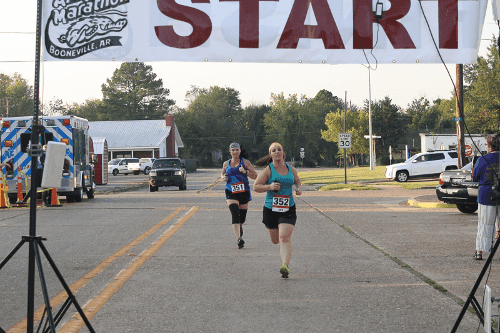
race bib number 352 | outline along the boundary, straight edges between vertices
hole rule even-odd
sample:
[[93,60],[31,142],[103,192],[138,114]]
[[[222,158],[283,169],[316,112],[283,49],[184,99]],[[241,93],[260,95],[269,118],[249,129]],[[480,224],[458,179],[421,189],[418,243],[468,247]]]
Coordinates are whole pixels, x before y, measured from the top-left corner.
[[289,196],[283,195],[274,195],[273,198],[272,207],[272,211],[277,212],[285,212],[289,210],[290,200]]
[[245,192],[245,190],[244,183],[233,183],[235,184],[231,184],[231,189],[232,193],[241,193]]

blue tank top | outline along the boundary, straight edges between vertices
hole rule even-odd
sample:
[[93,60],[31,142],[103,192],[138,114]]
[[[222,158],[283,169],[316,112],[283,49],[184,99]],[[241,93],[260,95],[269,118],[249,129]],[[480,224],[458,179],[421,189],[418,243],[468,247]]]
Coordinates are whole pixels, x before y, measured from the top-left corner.
[[[265,202],[265,207],[273,210],[273,199],[276,200],[275,196],[279,196],[280,198],[284,198],[289,197],[289,201],[288,206],[290,207],[294,206],[293,189],[294,179],[294,175],[289,165],[285,163],[288,169],[288,173],[285,175],[281,175],[277,172],[272,163],[269,166],[271,171],[271,175],[266,184],[271,184],[276,180],[280,182],[280,191],[267,191]],[[277,202],[275,200],[275,205]]]
[[479,158],[474,166],[473,173],[473,180],[479,182],[478,196],[477,199],[477,203],[484,205],[492,206],[496,205],[496,202],[492,202],[490,198],[492,192],[492,188],[495,183],[495,171],[497,174],[500,166],[500,153],[496,152],[492,152],[485,155]]
[[228,159],[226,166],[226,173],[228,180],[225,188],[231,192],[238,191],[238,186],[242,183],[245,187],[240,188],[245,191],[250,191],[249,181],[247,175],[243,174],[239,171],[240,166],[244,166],[244,158],[240,158],[240,162],[237,166],[233,168],[230,163],[232,161]]

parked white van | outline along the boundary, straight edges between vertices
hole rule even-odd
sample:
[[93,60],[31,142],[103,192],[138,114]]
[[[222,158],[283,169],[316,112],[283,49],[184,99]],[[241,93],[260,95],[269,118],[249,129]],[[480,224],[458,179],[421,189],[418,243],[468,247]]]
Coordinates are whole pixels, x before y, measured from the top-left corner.
[[108,162],[108,173],[114,175],[112,176],[116,176],[119,174],[124,174],[126,175],[130,173],[139,174],[139,168],[140,170],[139,162],[139,158],[115,158]]

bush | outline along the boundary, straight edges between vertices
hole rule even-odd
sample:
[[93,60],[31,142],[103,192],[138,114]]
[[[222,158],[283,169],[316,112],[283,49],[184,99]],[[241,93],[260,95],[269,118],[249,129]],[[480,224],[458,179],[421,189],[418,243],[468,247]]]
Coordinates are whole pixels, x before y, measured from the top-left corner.
[[389,156],[381,156],[377,157],[376,161],[377,165],[389,165]]

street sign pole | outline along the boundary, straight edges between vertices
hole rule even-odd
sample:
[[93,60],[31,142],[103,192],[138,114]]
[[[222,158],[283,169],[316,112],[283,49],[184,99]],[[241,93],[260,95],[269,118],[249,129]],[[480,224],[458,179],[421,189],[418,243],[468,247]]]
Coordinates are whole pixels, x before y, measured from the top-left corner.
[[456,64],[456,108],[457,124],[456,128],[457,138],[457,145],[459,168],[462,168],[465,164],[465,153],[464,144],[465,146],[464,137],[464,123],[463,100],[464,93],[463,90],[463,64]]
[[339,149],[344,149],[344,162],[345,180],[345,184],[347,184],[347,180],[346,163],[346,149],[351,148],[352,148],[351,139],[351,133],[339,133],[339,143],[338,145]]
[[[346,131],[346,121],[347,103],[347,91],[346,90],[345,95],[344,120],[344,134]],[[345,184],[347,184],[347,166],[346,159],[346,148],[344,148],[344,166],[345,180]]]

